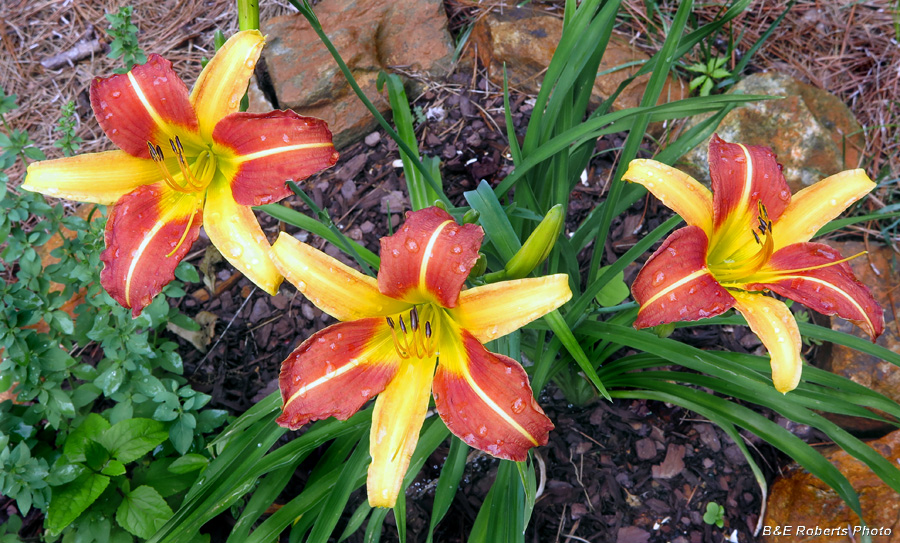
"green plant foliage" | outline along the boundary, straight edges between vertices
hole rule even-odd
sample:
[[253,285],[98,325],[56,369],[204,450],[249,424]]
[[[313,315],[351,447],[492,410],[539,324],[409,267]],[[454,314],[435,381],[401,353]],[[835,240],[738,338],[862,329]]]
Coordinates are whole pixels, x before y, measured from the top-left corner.
[[75,127],[76,123],[75,112],[75,103],[71,101],[66,103],[61,112],[57,127],[54,130],[60,135],[55,143],[54,141],[54,147],[60,148],[65,156],[71,156],[75,154],[83,140],[82,138],[75,135]]
[[706,511],[703,516],[703,519],[706,524],[715,525],[719,528],[724,528],[724,514],[725,510],[723,506],[721,506],[715,502],[709,502],[707,505]]
[[138,36],[139,28],[130,21],[134,11],[132,6],[121,6],[116,14],[108,13],[104,16],[110,24],[106,31],[113,38],[110,44],[109,58],[117,59],[121,57],[125,66],[117,73],[126,73],[136,64],[143,64],[147,62],[147,56],[138,44]]
[[[44,511],[47,534],[61,535],[64,541],[108,541],[131,541],[133,536],[146,538],[169,518],[208,461],[204,437],[226,422],[227,412],[206,407],[211,397],[193,390],[184,377],[177,344],[164,333],[168,321],[188,327],[195,323],[170,305],[168,299],[184,296],[184,282],[174,280],[137,320],[99,287],[105,221],[102,208],[86,208],[86,214],[68,215],[60,204],[51,205],[39,194],[11,190],[4,184],[0,205],[6,211],[0,215],[0,271],[8,278],[0,286],[0,391],[14,393],[16,401],[0,401],[0,493],[14,499],[20,516],[35,508]],[[3,115],[15,108],[15,97],[0,93],[0,117],[9,135],[0,134],[0,166],[9,169],[17,160],[28,161],[45,158],[24,132],[10,129]],[[57,145],[66,155],[76,150],[80,139],[75,136],[72,104],[63,108]],[[184,262],[175,273],[182,281],[200,281],[196,269]]]
[[723,69],[728,57],[717,58],[713,57],[705,62],[700,62],[685,66],[686,70],[695,74],[699,74],[690,81],[689,88],[692,92],[699,87],[699,96],[708,96],[717,80],[721,80],[729,77],[732,75],[730,71]]

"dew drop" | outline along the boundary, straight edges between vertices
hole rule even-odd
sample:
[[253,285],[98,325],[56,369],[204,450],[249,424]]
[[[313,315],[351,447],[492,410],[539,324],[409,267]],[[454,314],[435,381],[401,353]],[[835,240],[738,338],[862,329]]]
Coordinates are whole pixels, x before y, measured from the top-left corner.
[[418,245],[415,240],[411,238],[407,238],[406,243],[405,242],[406,247],[409,252],[414,253],[418,251]]
[[230,246],[229,251],[230,255],[233,257],[240,257],[243,252],[242,246],[238,245],[235,244]]
[[458,245],[456,245],[452,247],[451,251],[455,254],[460,254],[462,251],[461,247]]
[[397,249],[393,249],[391,252],[392,256],[396,258],[400,256],[401,252]]
[[512,411],[517,414],[521,413],[525,408],[525,404],[523,400],[521,398],[517,398],[513,403],[511,407]]
[[288,143],[290,141],[289,136],[285,133],[284,135],[283,133],[282,140],[286,143]]
[[659,286],[665,279],[665,274],[661,271],[655,275],[655,276],[652,281],[652,286]]
[[483,426],[480,426],[477,432],[480,437],[485,437],[487,434],[488,430],[486,426],[482,425]]
[[121,92],[119,91],[114,91],[110,94],[113,98],[117,98],[121,96]]
[[266,141],[266,136],[264,135],[260,135],[260,141]]
[[301,293],[306,291],[307,287],[307,284],[303,281],[299,281],[296,286]]

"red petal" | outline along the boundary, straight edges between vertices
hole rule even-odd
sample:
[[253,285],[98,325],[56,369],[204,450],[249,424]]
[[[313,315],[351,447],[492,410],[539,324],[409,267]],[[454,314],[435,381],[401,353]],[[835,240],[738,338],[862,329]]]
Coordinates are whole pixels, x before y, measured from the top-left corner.
[[759,290],[768,289],[826,315],[837,315],[858,325],[875,339],[884,331],[883,311],[867,287],[856,279],[850,266],[845,262],[807,271],[791,271],[829,264],[844,259],[838,251],[825,244],[806,242],[787,246],[774,253],[766,267],[754,275],[761,276],[772,274],[773,278],[747,285],[748,290]]
[[747,221],[753,222],[757,213],[757,201],[761,201],[765,205],[769,217],[773,222],[777,221],[790,201],[791,194],[775,155],[768,147],[727,143],[714,134],[709,145],[708,157],[714,202],[714,227],[719,229],[730,215],[748,213],[752,215]]
[[380,317],[335,324],[313,335],[296,348],[282,364],[279,382],[284,406],[282,415],[276,420],[279,425],[292,429],[298,429],[309,421],[323,419],[333,416],[343,421],[356,413],[370,398],[382,392],[397,372],[398,364],[390,358],[394,348],[385,320]]
[[219,166],[230,179],[235,200],[241,205],[260,205],[278,201],[292,193],[286,185],[287,180],[298,182],[321,170],[333,166],[339,157],[332,144],[332,135],[324,121],[314,118],[301,116],[292,111],[273,111],[265,114],[245,113],[235,113],[226,117],[216,125],[212,136],[215,143],[227,147],[226,151],[217,151],[221,161]]
[[100,256],[105,265],[101,273],[101,283],[110,295],[125,307],[131,308],[133,316],[137,317],[143,309],[162,288],[174,278],[174,270],[187,253],[199,234],[202,218],[199,197],[174,192],[161,182],[153,185],[144,185],[125,195],[113,207],[107,222],[105,234],[106,248]]
[[164,147],[164,152],[169,153],[167,137],[176,132],[194,133],[198,130],[198,121],[189,100],[188,89],[172,69],[170,62],[155,54],[150,54],[146,64],[134,67],[131,72],[106,78],[94,78],[90,90],[92,109],[106,135],[122,150],[134,156],[149,158],[148,140]]
[[734,297],[714,279],[706,265],[706,255],[708,240],[702,229],[696,226],[687,226],[672,233],[649,259],[637,276],[632,286],[632,294],[641,307],[634,327],[639,329],[677,321],[691,321],[718,315],[734,306]]
[[[442,351],[432,388],[438,413],[451,431],[469,445],[504,459],[522,461],[526,459],[528,449],[548,443],[549,431],[555,428],[535,400],[525,370],[513,359],[487,351],[479,341],[466,331],[461,330],[461,342],[456,340],[457,348],[444,349],[448,342],[442,342]],[[453,360],[449,363],[443,362],[449,353]]]
[[455,308],[461,288],[478,258],[478,253],[484,233],[480,227],[470,224],[458,225],[447,212],[437,207],[432,207],[406,214],[406,224],[395,234],[381,239],[381,265],[378,275],[378,287],[383,294],[412,303],[433,302],[447,308]]

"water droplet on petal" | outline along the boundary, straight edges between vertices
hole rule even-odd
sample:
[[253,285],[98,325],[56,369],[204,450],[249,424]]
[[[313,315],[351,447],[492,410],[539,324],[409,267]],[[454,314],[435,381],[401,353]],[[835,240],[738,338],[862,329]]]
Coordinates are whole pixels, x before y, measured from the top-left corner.
[[517,398],[513,403],[511,407],[512,411],[517,414],[521,413],[525,408],[525,402],[521,398]]

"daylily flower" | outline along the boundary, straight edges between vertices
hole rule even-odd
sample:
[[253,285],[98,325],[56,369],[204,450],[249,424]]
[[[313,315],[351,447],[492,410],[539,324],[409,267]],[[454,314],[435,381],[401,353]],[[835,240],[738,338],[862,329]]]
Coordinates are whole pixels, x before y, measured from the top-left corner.
[[279,379],[284,406],[278,424],[292,429],[332,416],[345,421],[377,394],[370,437],[371,462],[367,484],[370,505],[390,508],[395,503],[433,393],[437,411],[451,432],[473,447],[505,459],[524,461],[529,448],[545,444],[553,425],[535,401],[524,370],[514,359],[487,351],[482,343],[505,335],[559,307],[571,297],[566,274],[502,282],[461,290],[478,254],[484,231],[476,225],[458,225],[446,212],[436,207],[408,213],[406,224],[392,236],[381,239],[381,264],[376,281],[282,232],[271,251],[272,260],[288,281],[323,311],[341,321],[309,337],[284,361]]
[[239,104],[265,41],[257,30],[240,32],[231,37],[203,69],[191,93],[166,60],[155,54],[126,74],[93,79],[90,90],[92,108],[103,131],[122,150],[96,153],[30,164],[22,188],[58,197],[103,204],[114,204],[107,222],[101,282],[109,294],[136,316],[174,276],[174,270],[197,238],[204,216],[207,235],[227,260],[262,289],[275,295],[282,278],[267,256],[270,246],[249,206],[275,202],[291,194],[285,183],[289,178],[298,181],[337,162],[331,134],[323,121],[283,111],[255,114],[239,112]]
[[688,226],[673,232],[643,266],[631,289],[640,309],[634,327],[641,328],[679,321],[690,321],[718,315],[733,307],[741,313],[769,351],[774,385],[783,394],[798,386],[802,368],[801,339],[795,319],[786,304],[763,293],[771,291],[827,315],[838,315],[857,324],[874,338],[883,333],[883,312],[865,285],[856,280],[846,258],[826,244],[808,242],[817,231],[876,186],[861,169],[840,172],[798,192],[792,197],[774,153],[767,147],[727,143],[714,134],[708,149],[712,192],[685,173],[653,160],[633,160],[623,178],[641,184],[686,221]]

